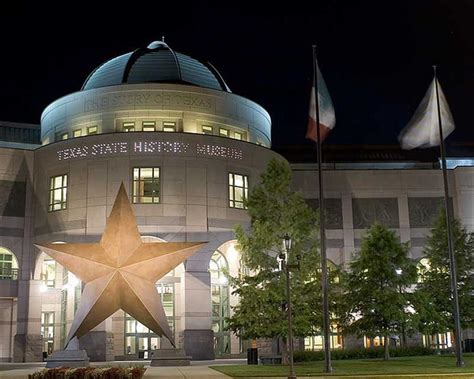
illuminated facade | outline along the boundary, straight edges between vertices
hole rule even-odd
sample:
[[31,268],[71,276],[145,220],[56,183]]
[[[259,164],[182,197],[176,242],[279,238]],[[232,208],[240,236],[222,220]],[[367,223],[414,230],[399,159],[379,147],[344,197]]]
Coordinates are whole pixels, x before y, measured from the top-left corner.
[[[223,272],[238,276],[240,257],[235,247],[234,225],[250,223],[243,201],[271,158],[285,158],[271,149],[271,120],[269,114],[258,104],[232,93],[213,66],[174,51],[161,41],[105,62],[91,74],[80,91],[60,98],[45,109],[41,119],[41,141],[38,126],[0,122],[0,312],[3,323],[0,327],[0,361],[38,361],[51,351],[62,348],[81,295],[81,281],[32,245],[37,242],[96,242],[102,233],[120,183],[125,184],[136,215],[143,241],[209,241],[205,247],[158,282],[157,286],[177,344],[195,359],[211,359],[216,356],[239,355],[246,344],[225,330],[225,320],[238,300],[232,293]],[[347,262],[359,245],[364,229],[378,219],[397,232],[401,240],[412,242],[412,256],[421,258],[421,248],[443,190],[441,175],[431,167],[375,167],[354,164],[327,167],[325,184],[328,210],[328,257],[336,264]],[[169,345],[120,310],[80,340],[92,360],[147,359],[151,350]],[[469,230],[474,230],[472,167],[459,167],[450,172],[455,213]],[[312,203],[317,197],[315,166],[307,163],[294,163],[294,184]],[[322,342],[315,338],[306,340],[306,348],[317,348]],[[364,340],[346,341],[346,345],[364,345]],[[334,329],[334,345],[343,343]]]

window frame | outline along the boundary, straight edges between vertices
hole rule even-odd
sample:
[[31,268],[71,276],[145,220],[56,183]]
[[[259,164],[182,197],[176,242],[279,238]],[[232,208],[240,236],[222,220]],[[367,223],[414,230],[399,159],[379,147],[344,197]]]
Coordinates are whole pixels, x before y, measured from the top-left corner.
[[[163,121],[162,126],[162,131],[165,132],[176,132],[177,130],[177,123],[173,121]],[[171,129],[173,130],[164,130],[167,128]]]
[[[229,129],[221,127],[219,127],[219,136],[221,137],[228,138],[230,137],[230,133]],[[223,132],[224,130],[224,134]]]
[[[82,136],[82,129],[75,129],[77,130],[73,130],[73,138],[77,138]],[[78,132],[78,135],[75,134]]]
[[[154,121],[143,121],[142,124],[142,131],[147,132],[152,132],[156,131],[156,122]],[[144,130],[147,128],[153,128],[153,130]]]
[[[49,180],[48,203],[48,212],[54,212],[63,210],[67,209],[68,187],[69,180],[68,173],[63,174],[50,176]],[[61,201],[58,202],[54,202],[55,198],[54,197],[54,192],[57,190],[61,190]],[[55,188],[55,179],[61,177],[61,186]],[[55,204],[60,204],[60,209],[55,209]]]
[[[203,125],[201,126],[202,134],[209,135],[214,135],[214,127],[210,125]],[[207,128],[207,132],[205,131]]]
[[[228,192],[227,190],[228,196],[228,206],[229,208],[245,210],[249,208],[243,203],[248,199],[249,185],[249,175],[232,172],[228,172]],[[235,185],[235,176],[237,175],[242,177],[243,186],[241,187]],[[241,188],[243,196],[242,200],[236,200],[236,188]],[[235,205],[237,204],[241,204],[241,207]],[[232,181],[231,179],[232,176]],[[232,197],[231,195],[232,192]]]
[[[132,186],[131,190],[132,198],[132,204],[161,204],[161,196],[162,192],[161,183],[161,166],[136,166],[132,168],[132,182],[131,180]],[[141,179],[141,169],[152,169],[152,177],[151,182],[157,181],[158,194],[156,197],[153,193],[152,196],[139,195],[141,193],[135,193],[135,183],[138,183],[138,187],[139,189],[142,182],[144,187],[145,180]],[[140,201],[140,198],[144,197],[151,197],[151,201],[149,202]],[[138,179],[135,179],[135,170],[139,170],[138,173]],[[155,170],[159,171],[158,172],[158,176],[159,177],[155,178]],[[157,201],[153,200],[157,199]]]
[[98,134],[98,125],[94,125],[87,127],[87,135],[93,135]]
[[244,135],[243,133],[238,131],[234,131],[234,139],[238,140],[242,140],[244,139]]
[[122,122],[122,132],[135,132],[135,122],[128,121],[126,122]]

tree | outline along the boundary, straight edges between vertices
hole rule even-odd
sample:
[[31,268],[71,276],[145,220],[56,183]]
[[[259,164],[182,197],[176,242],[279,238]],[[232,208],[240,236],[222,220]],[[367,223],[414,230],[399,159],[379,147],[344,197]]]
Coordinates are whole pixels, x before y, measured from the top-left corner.
[[[445,210],[441,209],[425,245],[424,250],[424,256],[427,260],[428,265],[420,267],[420,282],[418,286],[419,297],[425,302],[425,311],[422,315],[420,322],[420,329],[423,333],[430,334],[443,333],[454,329],[449,260]],[[466,232],[458,220],[453,219],[452,226],[454,252],[456,265],[461,328],[470,328],[474,327],[474,284],[473,280],[474,264],[473,256],[474,250],[474,234]]]
[[[243,274],[236,278],[230,278],[230,282],[234,289],[233,293],[239,296],[239,304],[233,308],[234,314],[229,320],[229,328],[242,338],[281,338],[285,346],[288,328],[286,308],[285,275],[279,269],[277,257],[283,250],[283,237],[287,234],[292,238],[292,246],[289,256],[289,264],[295,264],[299,255],[301,261],[300,270],[296,270],[291,273],[291,299],[293,307],[294,335],[301,337],[315,334],[320,330],[321,320],[320,262],[318,253],[317,220],[315,212],[308,206],[300,193],[294,192],[291,186],[291,169],[285,161],[275,159],[269,162],[266,172],[262,174],[260,183],[251,190],[246,204],[251,221],[250,230],[245,230],[240,226],[236,228],[236,235],[243,262],[249,273]],[[286,345],[282,350],[286,360]]]
[[405,328],[409,325],[415,313],[413,295],[409,289],[417,282],[416,265],[408,256],[408,246],[399,242],[396,234],[380,224],[375,223],[367,232],[363,239],[359,254],[353,258],[350,264],[350,270],[346,273],[344,281],[344,291],[340,308],[343,310],[341,322],[344,326],[344,332],[357,335],[358,337],[367,336],[372,338],[376,336],[383,336],[385,350],[384,359],[389,359],[389,343],[391,334],[402,334]]

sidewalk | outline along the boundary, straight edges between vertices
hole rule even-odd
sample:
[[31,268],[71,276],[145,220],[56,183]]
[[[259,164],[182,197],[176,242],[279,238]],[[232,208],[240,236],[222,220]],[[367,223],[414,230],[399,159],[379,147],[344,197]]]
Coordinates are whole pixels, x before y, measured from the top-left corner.
[[[201,379],[209,378],[214,379],[229,379],[230,377],[217,371],[210,369],[207,365],[211,362],[201,362],[183,367],[149,367],[149,362],[138,362],[141,363],[146,363],[147,369],[144,376],[144,379]],[[8,367],[2,367],[8,369],[0,371],[0,378],[11,379],[27,379],[29,374],[31,374],[42,369],[42,366],[31,367],[31,365],[25,364],[8,364]],[[127,363],[121,362],[95,362],[91,365],[97,366],[122,365],[128,365]],[[211,364],[215,365],[215,360]]]

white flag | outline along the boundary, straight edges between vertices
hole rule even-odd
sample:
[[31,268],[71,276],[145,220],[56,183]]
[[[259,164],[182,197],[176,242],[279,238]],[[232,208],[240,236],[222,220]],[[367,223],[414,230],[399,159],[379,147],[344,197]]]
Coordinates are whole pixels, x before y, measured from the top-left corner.
[[454,121],[444,94],[439,83],[436,78],[434,78],[422,101],[407,126],[401,132],[398,138],[400,142],[402,149],[410,150],[418,147],[422,148],[426,148],[440,145],[438,110],[437,106],[435,80],[438,85],[439,103],[443,136],[444,140],[455,128]]

